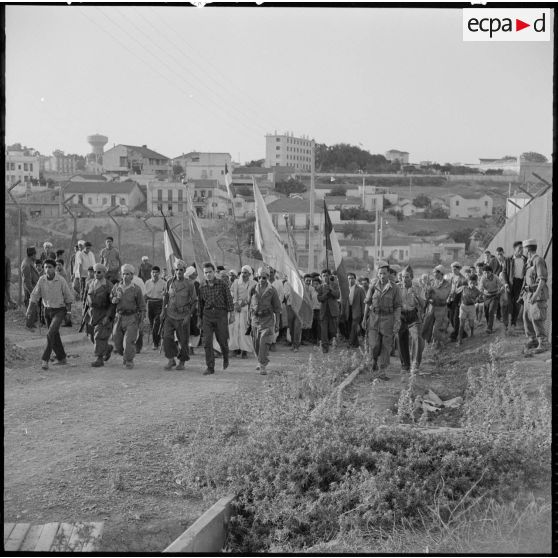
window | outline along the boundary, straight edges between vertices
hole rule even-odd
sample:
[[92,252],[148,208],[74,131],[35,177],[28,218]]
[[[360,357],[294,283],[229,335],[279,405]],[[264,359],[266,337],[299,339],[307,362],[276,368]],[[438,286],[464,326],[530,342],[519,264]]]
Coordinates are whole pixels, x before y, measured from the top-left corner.
[[122,157],[123,156],[119,157],[119,166],[122,167],[127,167],[127,157],[124,156]]
[[160,188],[157,192],[157,199],[158,201],[162,201],[163,197],[163,193],[161,189]]
[[399,252],[399,260],[403,260],[404,256],[404,250],[400,249]]
[[183,205],[184,204],[180,203],[178,205],[178,212],[183,212]]
[[18,170],[21,170],[21,164],[18,164]]
[[484,203],[485,207],[488,207],[488,201],[485,201]]
[[178,193],[178,200],[179,202],[183,201],[183,190],[179,190]]
[[458,206],[459,206],[459,200],[455,200],[455,205]]
[[127,201],[125,197],[121,197],[120,200],[120,204],[122,205],[126,205],[126,201]]
[[212,191],[210,190],[207,191],[207,195],[208,199],[210,197],[212,197]]
[[24,163],[24,171],[28,171],[28,164],[26,163]]
[[207,170],[203,169],[201,172],[201,178],[203,179],[207,179]]
[[79,204],[83,204],[83,196],[84,195],[80,194],[78,196],[78,202]]
[[276,141],[279,142],[280,142],[280,138],[278,137],[276,137]]
[[173,198],[173,192],[170,188],[167,192],[167,200],[171,202],[172,202]]
[[280,158],[280,154],[277,154],[276,157],[278,160]]
[[102,204],[105,205],[108,203],[108,199],[105,197],[103,197],[102,200]]
[[169,213],[172,217],[172,211],[173,207],[172,204],[168,204],[167,208],[168,208]]
[[276,150],[280,150],[281,146],[276,146]]
[[93,204],[93,201],[91,197],[88,197],[88,204],[91,205]]

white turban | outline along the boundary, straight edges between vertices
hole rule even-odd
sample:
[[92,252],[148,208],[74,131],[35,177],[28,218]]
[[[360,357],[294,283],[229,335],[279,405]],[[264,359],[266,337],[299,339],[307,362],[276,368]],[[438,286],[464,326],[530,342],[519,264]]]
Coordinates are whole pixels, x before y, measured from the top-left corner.
[[136,273],[135,272],[135,269],[133,265],[129,264],[125,264],[121,266],[121,271],[123,274],[128,272],[132,274]]
[[248,265],[244,265],[243,267],[242,265],[241,271],[246,271],[250,274],[252,274],[252,268]]
[[193,266],[189,266],[185,271],[185,275],[186,277],[190,277],[192,275],[197,271],[195,267]]

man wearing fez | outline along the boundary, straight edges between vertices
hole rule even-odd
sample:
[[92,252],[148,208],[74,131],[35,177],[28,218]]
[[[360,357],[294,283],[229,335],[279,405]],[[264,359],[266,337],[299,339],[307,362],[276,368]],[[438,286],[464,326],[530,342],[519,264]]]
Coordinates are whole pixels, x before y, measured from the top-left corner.
[[124,264],[121,269],[122,280],[113,286],[111,294],[111,301],[116,307],[116,317],[113,330],[113,338],[116,352],[123,355],[123,364],[128,369],[133,369],[133,360],[136,353],[136,341],[138,334],[138,329],[141,325],[145,316],[145,303],[141,288],[132,282],[132,280],[135,270],[133,266],[129,264]]
[[203,374],[205,375],[214,374],[215,358],[213,347],[214,334],[223,355],[223,370],[227,369],[229,364],[228,333],[228,325],[235,321],[234,305],[229,286],[221,279],[215,276],[215,266],[210,262],[205,262],[203,266],[205,281],[200,287],[200,311],[204,341],[205,357],[207,368]]
[[97,359],[91,363],[91,367],[100,367],[104,366],[104,362],[109,359],[114,346],[108,344],[108,340],[110,336],[115,312],[115,307],[111,301],[112,284],[106,278],[106,267],[102,264],[98,263],[93,266],[95,277],[89,285],[87,290],[86,301],[88,308],[88,318],[89,326],[93,331],[94,354]]
[[258,284],[250,289],[250,295],[251,332],[254,348],[258,361],[257,369],[263,375],[267,374],[267,366],[269,363],[269,351],[274,339],[274,335],[278,332],[280,323],[281,307],[277,291],[271,284],[269,271],[263,267],[258,268]]
[[[197,295],[194,282],[185,277],[186,263],[180,259],[174,262],[175,274],[166,284],[163,300],[163,308],[160,320],[164,320],[163,331],[163,348],[168,362],[164,369],[169,371],[174,367],[178,370],[184,370],[184,362],[190,360],[189,351],[190,319],[197,304]],[[175,333],[179,346],[178,351],[175,341]],[[175,359],[177,355],[179,362],[177,366]]]
[[44,310],[44,317],[48,328],[47,337],[47,344],[43,352],[41,366],[43,370],[47,370],[51,354],[54,351],[57,360],[54,364],[63,365],[67,364],[66,355],[59,332],[60,327],[65,315],[71,313],[71,305],[73,301],[73,296],[67,282],[55,272],[56,261],[52,259],[46,259],[43,265],[45,273],[39,278],[30,296],[27,312],[28,317],[41,299]]

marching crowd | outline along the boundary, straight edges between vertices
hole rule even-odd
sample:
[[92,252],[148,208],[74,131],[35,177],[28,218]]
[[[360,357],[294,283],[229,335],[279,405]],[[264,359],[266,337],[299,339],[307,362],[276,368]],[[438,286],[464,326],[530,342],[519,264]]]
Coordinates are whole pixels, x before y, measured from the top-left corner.
[[500,247],[493,256],[488,250],[474,267],[452,263],[448,274],[440,264],[432,272],[415,278],[412,268],[379,261],[374,278],[347,273],[348,295],[342,296],[338,276],[327,269],[304,275],[305,299],[312,304],[312,319],[303,324],[297,309],[292,285],[269,267],[260,267],[257,271],[245,264],[239,272],[205,262],[199,278],[197,267],[176,259],[172,273],[153,265],[145,255],[137,269],[124,261],[108,236],[97,260],[90,242],[79,241],[71,257],[69,278],[66,273],[62,250],[55,252],[51,243],[45,242],[39,255],[30,247],[21,267],[25,298],[27,327],[34,328],[37,321],[48,326],[46,345],[41,358],[41,367],[47,370],[53,352],[55,365],[66,365],[66,355],[59,331],[61,326],[71,326],[71,305],[77,300],[82,307],[81,331],[85,329],[94,345],[93,367],[103,367],[113,352],[121,355],[126,368],[133,369],[135,356],[143,350],[144,324],[146,319],[153,350],[163,351],[166,359],[165,370],[183,370],[197,346],[204,346],[206,367],[204,375],[214,374],[216,357],[222,358],[223,370],[228,367],[230,353],[244,359],[255,353],[259,373],[266,374],[270,356],[279,341],[286,341],[295,353],[302,344],[318,345],[325,354],[344,337],[350,347],[367,351],[380,379],[389,379],[386,372],[391,356],[399,355],[402,373],[419,374],[423,352],[428,343],[437,351],[451,341],[460,345],[482,325],[487,335],[494,332],[495,320],[501,321],[506,335],[522,321],[527,340],[526,349],[541,353],[549,348],[545,326],[548,297],[546,261],[538,253],[535,239],[514,242],[512,255],[506,256]]

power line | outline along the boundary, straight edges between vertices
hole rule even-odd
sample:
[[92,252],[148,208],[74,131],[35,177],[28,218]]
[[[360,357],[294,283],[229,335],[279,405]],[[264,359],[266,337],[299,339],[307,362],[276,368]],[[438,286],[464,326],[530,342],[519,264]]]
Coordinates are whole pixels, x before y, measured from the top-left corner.
[[[199,105],[206,109],[212,110],[214,107],[207,107],[205,103],[193,96],[183,88],[180,84],[174,83],[157,67],[140,57],[121,41],[114,36],[110,31],[101,26],[86,15],[96,26],[100,27],[127,50],[131,54],[136,58],[140,60],[142,64],[146,64],[153,69],[171,85],[176,88],[182,93]],[[130,38],[135,42],[156,61],[167,68],[175,75],[174,70],[163,60],[155,54],[146,49],[145,46],[131,35],[121,26],[101,10],[97,8],[100,13],[121,31],[126,36]],[[236,117],[218,104],[216,107],[230,120]],[[177,76],[189,86],[203,94],[197,87],[180,76]],[[243,133],[246,133],[246,129],[247,123],[240,121],[243,127]]]

